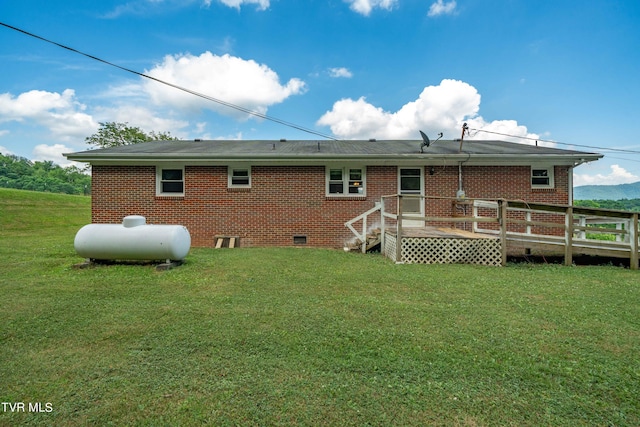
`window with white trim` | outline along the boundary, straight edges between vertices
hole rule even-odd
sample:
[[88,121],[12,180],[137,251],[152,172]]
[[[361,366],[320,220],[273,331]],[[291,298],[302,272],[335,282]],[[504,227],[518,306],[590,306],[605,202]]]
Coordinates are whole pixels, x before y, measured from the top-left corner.
[[160,196],[183,196],[185,184],[184,181],[184,167],[163,167],[157,166],[156,171],[157,175],[156,180],[156,194]]
[[237,167],[233,167],[229,166],[228,169],[228,187],[233,188],[250,188],[251,184],[251,166]]
[[366,173],[364,168],[360,167],[347,167],[333,166],[326,168],[326,194],[329,196],[362,196],[366,195]]
[[554,170],[553,166],[549,167],[531,167],[531,184],[532,188],[554,188]]

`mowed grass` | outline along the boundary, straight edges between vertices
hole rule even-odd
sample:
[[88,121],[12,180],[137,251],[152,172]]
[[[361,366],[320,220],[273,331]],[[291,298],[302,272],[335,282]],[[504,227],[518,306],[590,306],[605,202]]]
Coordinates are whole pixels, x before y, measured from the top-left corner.
[[[0,408],[0,425],[229,425],[373,425],[640,426],[640,272],[614,267],[567,267],[556,265],[513,265],[503,268],[457,265],[396,265],[379,255],[350,254],[332,250],[284,248],[192,249],[183,267],[161,272],[148,265],[116,265],[74,270],[73,265],[82,261],[74,252],[73,239],[79,227],[90,222],[89,198],[0,190],[0,401],[25,403],[25,413]],[[40,402],[43,412],[29,412],[28,403]]]

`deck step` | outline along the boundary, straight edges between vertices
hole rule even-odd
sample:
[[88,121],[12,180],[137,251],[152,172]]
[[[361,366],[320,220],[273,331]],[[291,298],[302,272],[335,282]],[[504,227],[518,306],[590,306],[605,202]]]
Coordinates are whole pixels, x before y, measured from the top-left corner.
[[381,239],[379,235],[377,237],[370,239],[368,237],[366,244],[366,250],[368,251],[377,246],[381,243]]
[[366,241],[364,242],[356,241],[348,245],[345,250],[361,252],[364,244],[366,247],[366,251],[369,251],[377,246],[381,244],[381,234],[380,229],[374,229],[369,232],[366,237]]

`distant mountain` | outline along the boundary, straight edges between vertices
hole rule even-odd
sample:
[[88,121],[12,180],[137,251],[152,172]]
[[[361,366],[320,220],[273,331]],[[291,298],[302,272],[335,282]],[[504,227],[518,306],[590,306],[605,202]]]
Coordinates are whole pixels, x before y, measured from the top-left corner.
[[640,181],[630,184],[608,185],[589,185],[574,187],[574,200],[610,200],[633,199],[640,199]]

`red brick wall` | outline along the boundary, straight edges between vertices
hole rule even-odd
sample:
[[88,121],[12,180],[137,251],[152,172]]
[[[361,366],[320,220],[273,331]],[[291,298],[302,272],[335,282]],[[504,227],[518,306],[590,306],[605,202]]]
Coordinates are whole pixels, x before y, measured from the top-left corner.
[[[462,166],[462,178],[463,188],[468,198],[501,198],[509,200],[522,200],[533,202],[567,204],[569,195],[568,167],[555,167],[555,189],[531,189],[531,168],[527,166],[511,166],[507,167],[487,166],[474,166],[468,167]],[[449,167],[433,166],[433,175],[430,174],[430,166],[427,166],[425,172],[425,195],[430,196],[455,197],[458,189],[458,166]]]
[[[216,235],[239,236],[241,246],[293,246],[293,236],[307,236],[307,246],[340,248],[354,236],[343,224],[372,207],[384,195],[397,194],[397,166],[369,166],[366,170],[367,197],[331,198],[325,196],[325,170],[323,166],[278,167],[252,166],[251,189],[227,189],[227,168],[223,166],[185,166],[185,197],[156,197],[156,166],[93,166],[92,193],[92,219],[94,223],[120,223],[125,215],[145,215],[148,223],[185,225],[190,231],[193,246],[213,246]],[[555,190],[532,190],[530,184],[530,167],[520,167],[463,167],[463,184],[468,198],[501,198],[553,203],[568,203],[567,168],[555,167]],[[425,170],[425,195],[455,197],[458,186],[458,167],[434,167],[434,174],[430,175],[428,165]],[[428,202],[427,215],[450,215],[452,211],[451,201]]]
[[[569,175],[570,171],[568,167],[556,166],[554,170],[554,188],[548,189],[531,189],[531,166],[462,166],[462,185],[466,198],[477,198],[517,200],[531,202],[558,204],[569,204]],[[458,177],[459,171],[457,166],[444,167],[440,166],[433,166],[433,174],[431,174],[431,166],[426,166],[425,171],[425,196],[455,197],[458,190],[459,182]],[[460,215],[471,215],[471,207],[460,207],[456,209],[453,205],[451,200],[428,200],[426,208],[427,215],[445,217],[449,216],[454,212]],[[545,215],[545,218],[536,218],[535,220],[554,222],[564,217],[555,215]]]

